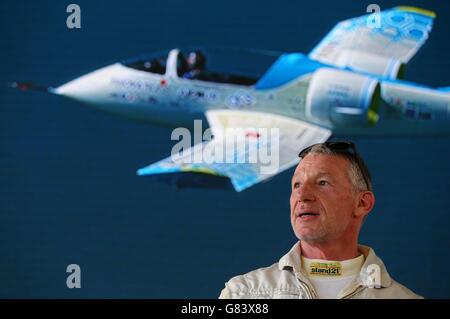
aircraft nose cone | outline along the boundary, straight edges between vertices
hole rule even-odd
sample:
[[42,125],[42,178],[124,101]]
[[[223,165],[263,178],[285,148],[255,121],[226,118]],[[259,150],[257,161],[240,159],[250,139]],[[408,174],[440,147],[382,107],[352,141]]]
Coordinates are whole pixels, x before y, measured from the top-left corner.
[[54,89],[54,93],[68,97],[79,99],[85,99],[93,96],[99,93],[98,90],[101,85],[102,79],[97,75],[93,72],[75,79],[64,84]]
[[54,89],[52,93],[53,93],[72,98],[86,102],[96,102],[100,99],[104,99],[105,94],[107,94],[107,88],[110,83],[111,77],[112,66],[108,66],[77,78],[62,85]]
[[54,93],[68,97],[79,98],[86,96],[93,93],[95,85],[88,76],[82,76],[66,83],[54,89]]

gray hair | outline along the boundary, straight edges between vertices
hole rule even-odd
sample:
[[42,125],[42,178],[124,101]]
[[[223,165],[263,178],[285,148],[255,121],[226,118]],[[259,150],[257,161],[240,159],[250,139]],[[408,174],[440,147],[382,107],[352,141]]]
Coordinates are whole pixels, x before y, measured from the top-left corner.
[[349,163],[348,175],[352,185],[354,191],[372,191],[372,184],[370,174],[368,169],[362,158],[356,153],[354,154],[331,149],[324,143],[320,143],[312,146],[308,153],[323,154],[327,155],[344,157]]

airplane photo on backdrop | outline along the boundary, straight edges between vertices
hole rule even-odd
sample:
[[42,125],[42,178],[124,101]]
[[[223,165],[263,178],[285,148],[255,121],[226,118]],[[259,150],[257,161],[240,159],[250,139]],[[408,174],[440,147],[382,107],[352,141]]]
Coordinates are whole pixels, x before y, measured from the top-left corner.
[[[195,145],[178,157],[171,156],[138,170],[137,175],[148,176],[182,187],[230,188],[240,192],[297,164],[299,151],[312,144],[326,141],[334,134],[352,136],[411,135],[450,135],[450,88],[434,88],[402,80],[406,65],[428,38],[436,13],[427,10],[404,6],[382,11],[376,17],[372,14],[346,20],[337,24],[309,54],[285,53],[275,56],[272,52],[251,51],[251,63],[246,63],[244,57],[235,52],[215,60],[214,52],[200,47],[193,51],[176,48],[112,64],[82,76],[58,87],[45,87],[23,82],[14,82],[10,86],[24,90],[35,89],[78,100],[99,109],[147,122],[177,127],[181,125],[191,126],[195,119],[205,118],[212,132],[211,139]],[[277,129],[277,168],[269,173],[261,173],[261,163],[245,162],[228,163],[200,161],[190,163],[184,160],[204,151],[204,146],[224,148],[236,157],[242,156],[237,149],[230,150],[225,142],[230,132],[229,128],[242,128],[239,138],[250,141],[256,149],[263,145],[265,131],[260,129]],[[198,69],[193,72],[192,58],[197,58]],[[261,62],[259,70],[251,70],[256,61]]]

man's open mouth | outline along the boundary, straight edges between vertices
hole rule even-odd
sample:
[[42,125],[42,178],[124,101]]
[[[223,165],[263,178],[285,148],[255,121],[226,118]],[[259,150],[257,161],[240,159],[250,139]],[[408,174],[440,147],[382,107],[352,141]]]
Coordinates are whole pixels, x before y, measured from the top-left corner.
[[298,217],[311,216],[315,216],[319,215],[318,213],[310,212],[306,212],[298,214]]

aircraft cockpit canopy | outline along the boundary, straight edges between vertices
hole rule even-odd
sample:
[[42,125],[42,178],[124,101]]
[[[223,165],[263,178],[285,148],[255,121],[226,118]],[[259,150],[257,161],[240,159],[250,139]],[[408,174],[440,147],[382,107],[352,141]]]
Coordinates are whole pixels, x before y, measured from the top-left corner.
[[[170,57],[174,50],[159,51],[158,53],[136,57],[120,62],[126,66],[141,71],[163,75],[169,73],[174,76],[188,80],[195,80],[219,83],[226,83],[244,85],[254,85],[279,56],[279,52],[245,49],[215,48],[194,48],[192,49],[179,49],[177,56],[172,56],[176,59],[171,59]],[[195,71],[192,66],[197,66]]]
[[165,74],[166,68],[166,63],[168,51],[156,53],[153,54],[143,55],[126,60],[121,62],[121,64],[134,69],[151,73],[160,74]]

